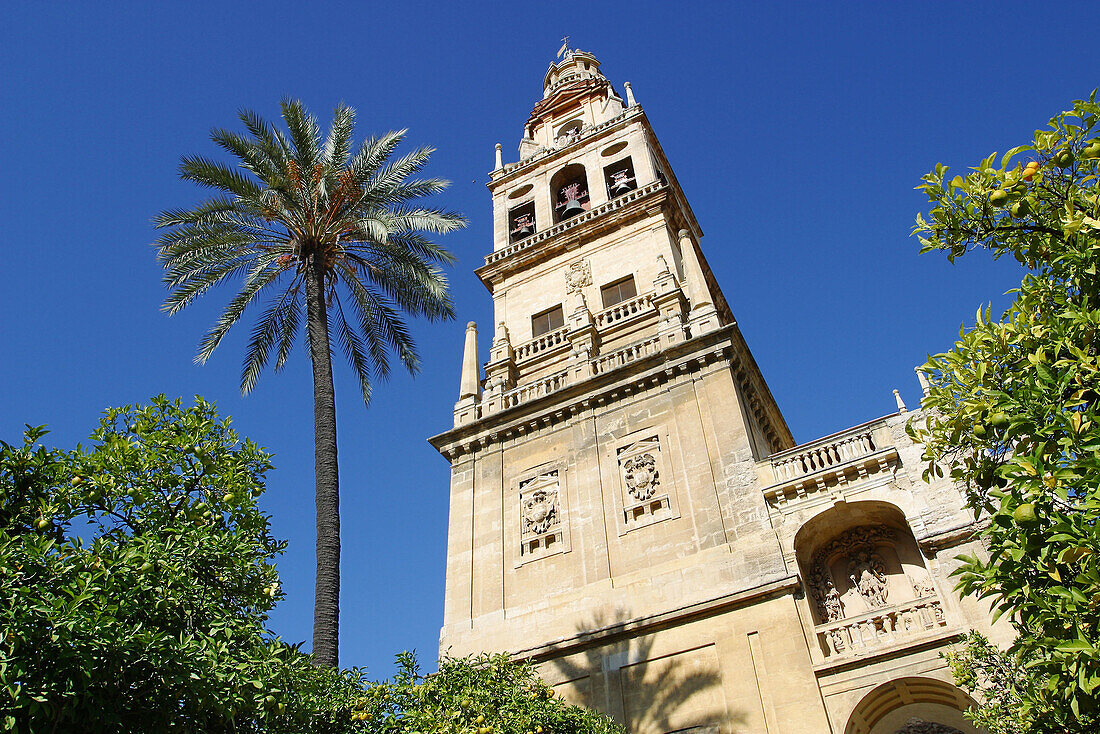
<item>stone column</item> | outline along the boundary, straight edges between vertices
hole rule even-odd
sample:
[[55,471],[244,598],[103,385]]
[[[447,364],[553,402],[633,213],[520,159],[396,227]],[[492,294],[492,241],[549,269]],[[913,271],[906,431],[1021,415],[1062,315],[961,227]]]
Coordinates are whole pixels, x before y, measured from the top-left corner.
[[574,301],[575,307],[569,317],[567,337],[572,347],[570,362],[569,382],[574,383],[593,375],[591,360],[596,356],[598,347],[598,334],[590,311],[582,293],[578,290],[571,294],[570,300]]

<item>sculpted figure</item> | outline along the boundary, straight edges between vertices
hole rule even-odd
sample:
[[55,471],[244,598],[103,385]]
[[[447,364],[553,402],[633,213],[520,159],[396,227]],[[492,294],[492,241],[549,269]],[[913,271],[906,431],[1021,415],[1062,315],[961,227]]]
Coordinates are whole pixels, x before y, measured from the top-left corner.
[[852,583],[870,607],[882,607],[887,605],[887,589],[885,569],[885,565],[880,557],[873,553],[861,552],[849,563],[849,577]]
[[824,583],[825,587],[822,597],[827,622],[837,621],[843,618],[844,614],[844,606],[840,595],[831,579],[826,579]]

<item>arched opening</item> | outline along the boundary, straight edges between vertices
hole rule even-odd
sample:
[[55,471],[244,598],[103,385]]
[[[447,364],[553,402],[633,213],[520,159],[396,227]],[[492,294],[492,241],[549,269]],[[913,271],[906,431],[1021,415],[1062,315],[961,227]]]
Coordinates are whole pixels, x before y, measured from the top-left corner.
[[610,200],[637,188],[637,182],[631,157],[628,156],[604,168],[605,183]]
[[875,688],[860,700],[848,720],[843,734],[983,734],[963,716],[963,712],[974,705],[974,701],[957,687],[937,679],[918,677],[907,677],[885,683]]
[[555,223],[566,220],[591,208],[587,176],[584,166],[580,164],[571,164],[558,171],[552,178],[550,187],[552,199],[554,203],[553,210]]
[[795,536],[796,555],[813,612],[818,639],[825,657],[857,655],[885,645],[903,643],[917,636],[938,633],[946,624],[942,607],[928,568],[902,513],[896,506],[883,502],[868,501],[838,504],[813,518],[802,527]]

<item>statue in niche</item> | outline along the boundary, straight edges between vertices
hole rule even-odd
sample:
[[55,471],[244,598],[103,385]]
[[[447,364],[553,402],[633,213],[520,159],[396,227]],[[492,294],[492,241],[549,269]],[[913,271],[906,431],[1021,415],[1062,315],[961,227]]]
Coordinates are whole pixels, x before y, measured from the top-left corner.
[[653,496],[659,483],[659,475],[654,456],[648,452],[628,459],[623,465],[625,483],[630,494],[638,501],[644,501]]
[[543,534],[557,521],[556,492],[550,492],[544,489],[537,489],[522,500],[522,510],[525,532],[529,534]]
[[887,595],[888,591],[886,581],[885,564],[882,558],[876,554],[862,551],[852,557],[848,567],[850,581],[871,608],[887,606]]
[[844,606],[840,594],[831,579],[825,579],[824,584],[824,588],[821,594],[822,604],[826,622],[838,621],[844,617]]
[[930,596],[935,594],[935,588],[931,578],[927,572],[918,572],[915,579],[912,582],[914,593],[918,598],[923,597]]

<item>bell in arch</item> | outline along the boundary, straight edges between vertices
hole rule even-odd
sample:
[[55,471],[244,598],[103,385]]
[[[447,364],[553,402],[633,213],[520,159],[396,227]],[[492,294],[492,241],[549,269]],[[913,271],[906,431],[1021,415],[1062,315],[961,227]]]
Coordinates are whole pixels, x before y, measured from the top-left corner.
[[562,217],[563,219],[571,217],[584,211],[583,206],[579,200],[574,198],[575,199],[570,199],[566,202],[562,212]]

